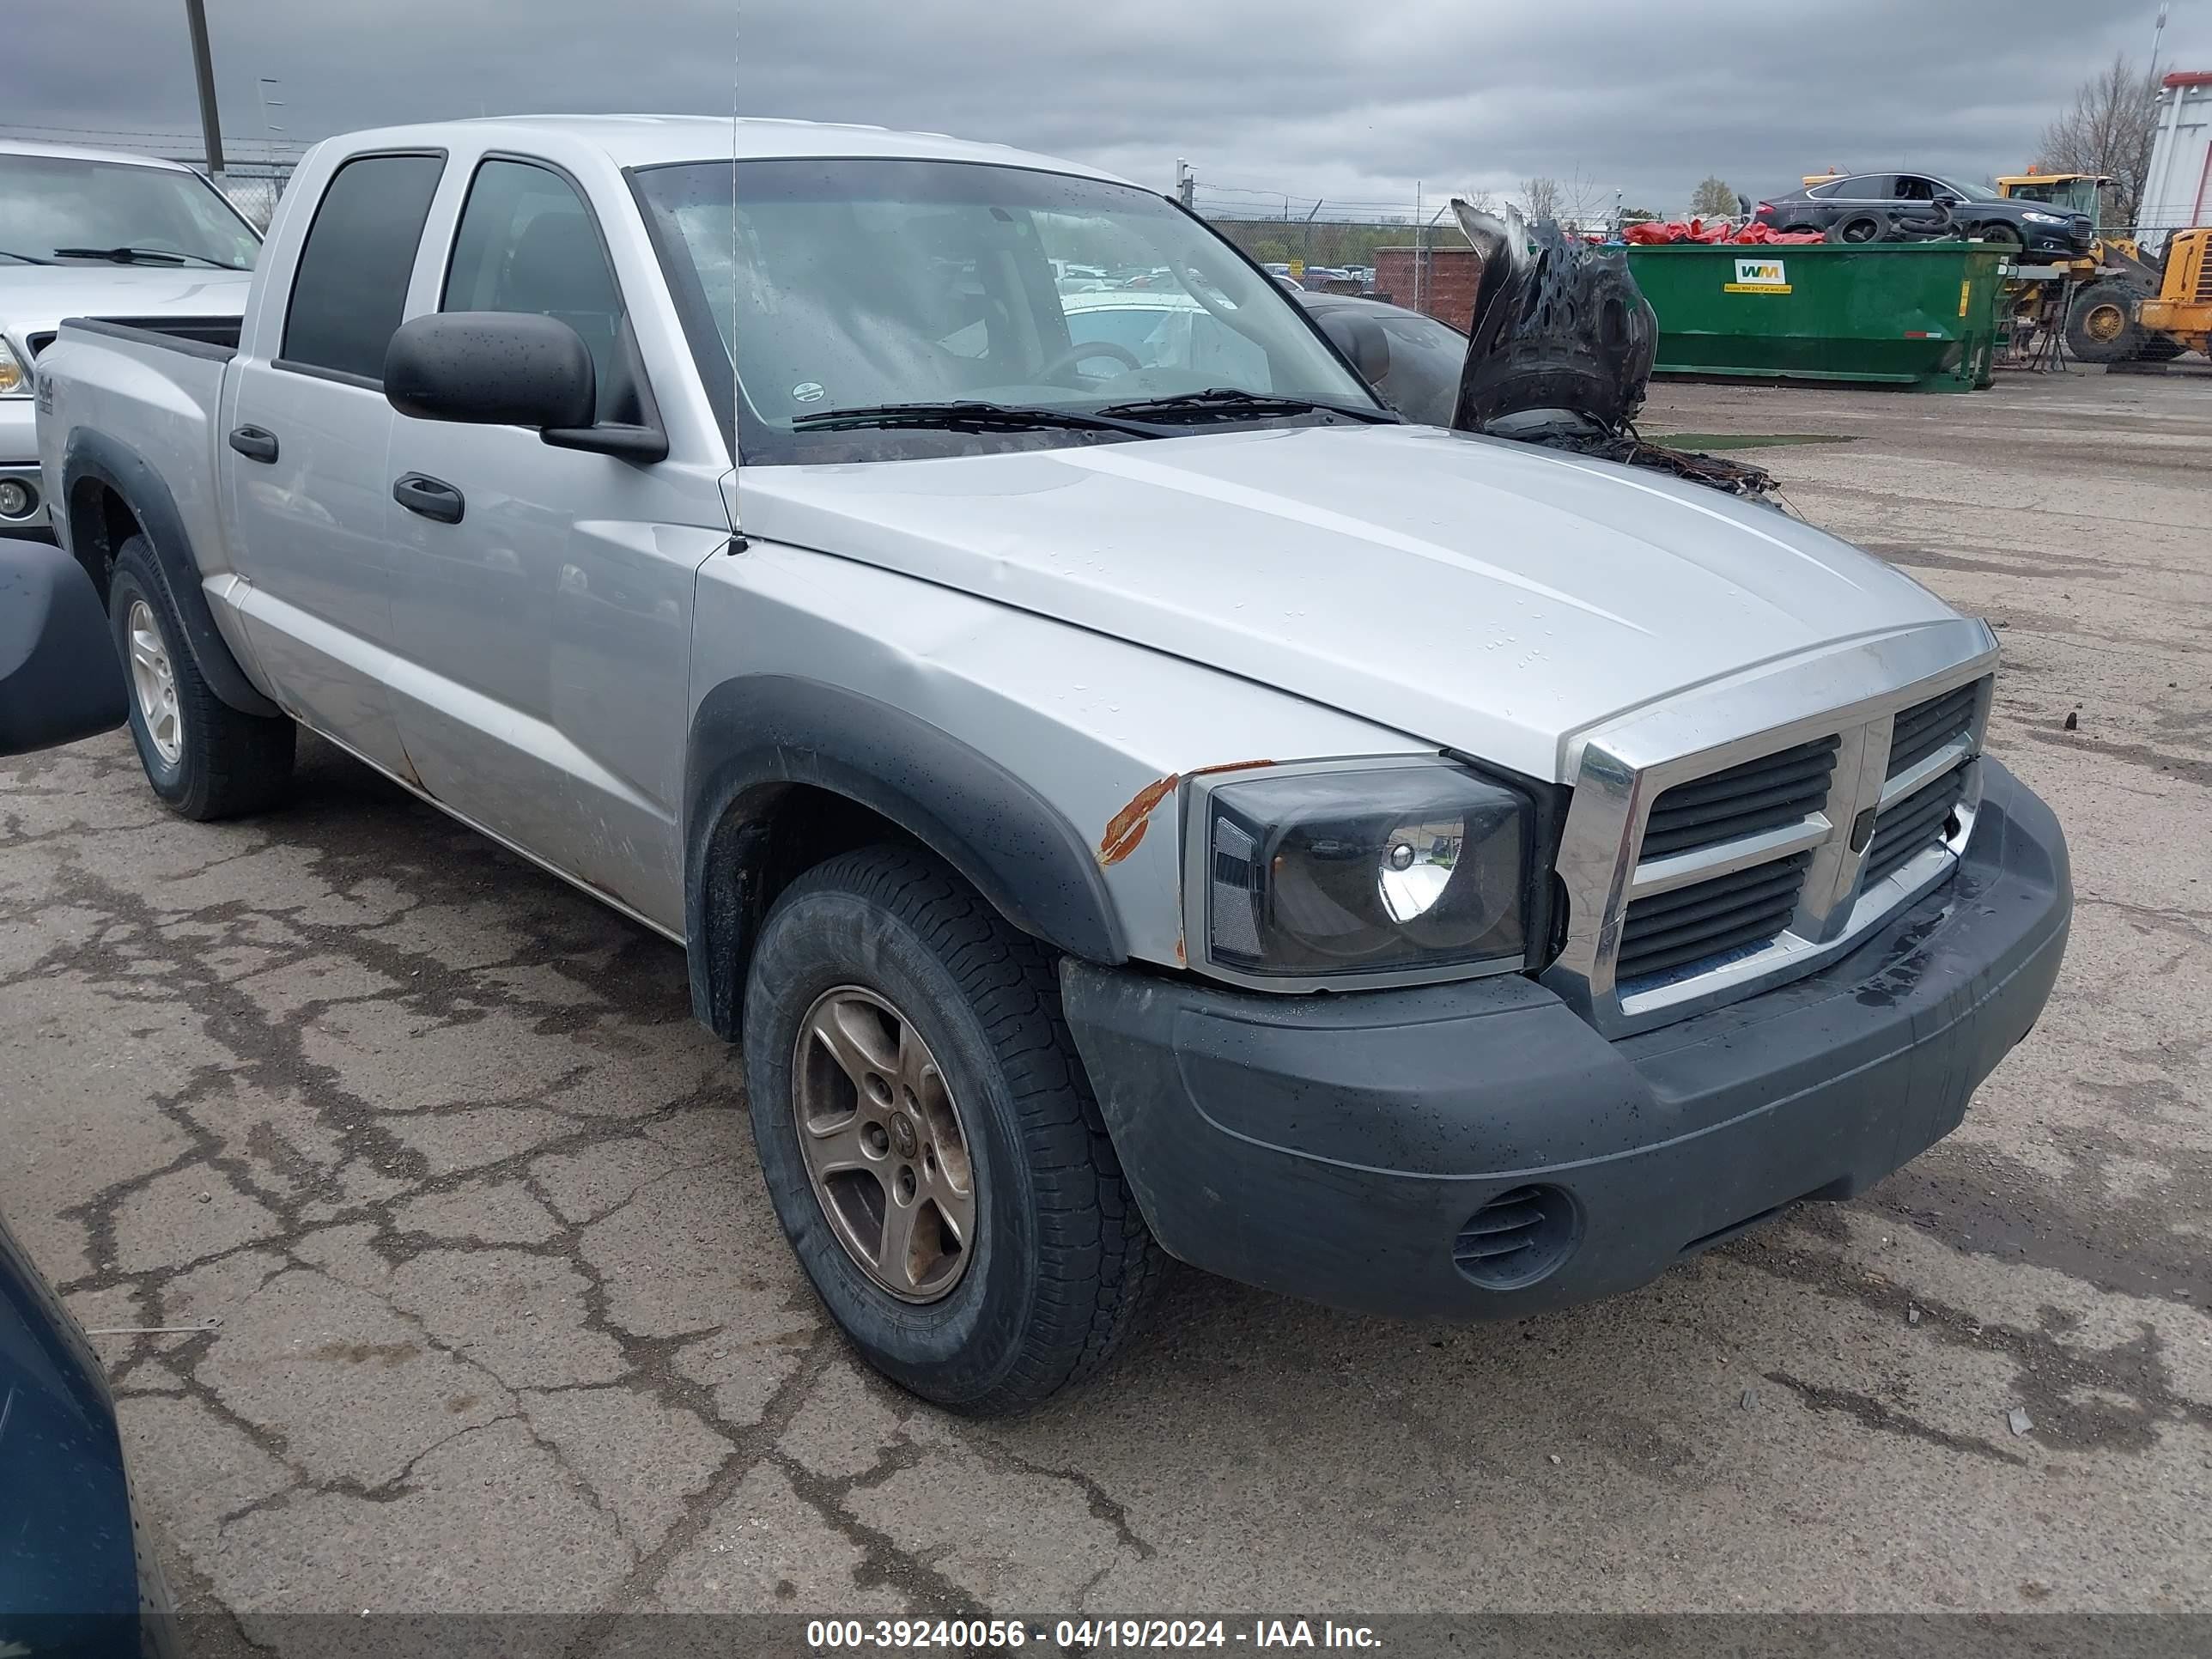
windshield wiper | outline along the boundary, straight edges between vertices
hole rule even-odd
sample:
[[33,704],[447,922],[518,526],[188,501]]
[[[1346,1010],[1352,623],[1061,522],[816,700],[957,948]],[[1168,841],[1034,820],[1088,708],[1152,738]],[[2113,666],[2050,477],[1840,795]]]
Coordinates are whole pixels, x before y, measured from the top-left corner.
[[0,258],[13,259],[25,264],[40,265],[49,265],[54,263],[52,259],[40,256],[35,256],[10,250],[0,249]]
[[57,247],[53,252],[58,258],[101,259],[120,264],[179,264],[193,260],[216,269],[236,270],[240,268],[201,255],[172,250],[129,246],[106,247]]
[[1231,419],[1321,412],[1334,414],[1368,423],[1399,423],[1402,417],[1381,407],[1365,408],[1302,398],[1258,393],[1237,388],[1215,387],[1200,391],[1105,405],[1098,413],[1108,416],[1183,422],[1212,419]]
[[1000,404],[976,399],[934,403],[917,402],[836,409],[799,415],[793,421],[793,430],[910,427],[964,430],[1104,429],[1146,438],[1164,435],[1155,428],[1133,420],[1116,419],[1109,414],[1042,406]]

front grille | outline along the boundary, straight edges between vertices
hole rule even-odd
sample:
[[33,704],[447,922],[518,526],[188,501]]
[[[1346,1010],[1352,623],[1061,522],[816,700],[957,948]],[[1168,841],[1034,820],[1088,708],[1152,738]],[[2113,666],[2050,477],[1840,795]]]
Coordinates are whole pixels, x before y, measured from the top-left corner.
[[1642,857],[1647,860],[1733,840],[1799,822],[1825,805],[1840,741],[1832,736],[1800,744],[1668,788],[1652,804],[1642,843]]
[[1873,887],[1926,848],[1948,837],[1949,817],[1962,798],[1965,781],[1963,769],[1954,769],[1891,805],[1879,815],[1864,860],[1861,890]]
[[2078,245],[2086,247],[2095,239],[2095,225],[2088,216],[2077,215],[2073,217],[2071,226],[2074,241]]
[[1811,857],[1809,850],[1631,902],[1626,913],[1615,970],[1618,981],[1646,977],[1768,941],[1784,930],[1794,914]]
[[2205,257],[2200,267],[2194,299],[2198,302],[2212,302],[2212,246],[2208,246]]
[[1973,682],[1911,707],[1897,715],[1892,734],[1887,776],[1897,777],[1958,737],[1971,732],[1978,697],[1980,682]]

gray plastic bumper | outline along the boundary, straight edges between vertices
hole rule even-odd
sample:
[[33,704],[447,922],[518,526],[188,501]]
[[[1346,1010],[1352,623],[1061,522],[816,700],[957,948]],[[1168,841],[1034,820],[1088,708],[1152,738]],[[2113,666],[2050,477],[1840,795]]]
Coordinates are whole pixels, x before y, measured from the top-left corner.
[[[1514,1317],[1623,1291],[1799,1199],[1849,1197],[1879,1180],[1959,1125],[1972,1091],[2034,1024],[2057,974],[2071,916],[2070,875],[2063,837],[2050,809],[2000,766],[1987,760],[1984,808],[1955,876],[1820,973],[1664,1028],[1609,1043],[1540,987],[1522,976],[1338,996],[1266,997],[1067,959],[1061,969],[1066,1014],[1144,1214],[1166,1249],[1194,1265],[1265,1288],[1365,1311],[1457,1318]],[[1475,1211],[1502,1194],[1534,1184],[1572,1221],[1544,1276],[1510,1290],[1480,1285],[1454,1264],[1455,1243]]]

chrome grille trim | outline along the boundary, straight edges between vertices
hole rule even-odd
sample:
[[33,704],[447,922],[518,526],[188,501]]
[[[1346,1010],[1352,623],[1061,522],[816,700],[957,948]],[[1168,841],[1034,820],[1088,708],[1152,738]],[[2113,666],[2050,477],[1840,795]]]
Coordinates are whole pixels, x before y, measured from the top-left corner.
[[[1960,618],[1832,646],[1725,678],[1603,723],[1570,744],[1565,772],[1574,787],[1556,868],[1569,900],[1565,945],[1542,980],[1608,1036],[1653,1028],[1808,973],[1846,951],[1857,936],[1944,878],[1969,836],[1980,792],[1978,757],[1997,655],[1995,636],[1982,622]],[[1717,957],[1656,967],[1638,979],[1615,981],[1630,904],[1657,895],[1802,856],[1807,862],[1794,911],[1771,939],[1734,938]],[[1670,788],[1832,740],[1835,760],[1824,799],[1801,819],[1729,840],[1643,857],[1643,834],[1654,805]],[[1867,843],[1850,848],[1854,822],[1955,773],[1960,776],[1955,833],[1922,849],[1860,892]],[[1892,733],[1905,729],[1905,768],[1890,776]],[[1949,734],[1960,708],[1966,709],[1964,730]]]

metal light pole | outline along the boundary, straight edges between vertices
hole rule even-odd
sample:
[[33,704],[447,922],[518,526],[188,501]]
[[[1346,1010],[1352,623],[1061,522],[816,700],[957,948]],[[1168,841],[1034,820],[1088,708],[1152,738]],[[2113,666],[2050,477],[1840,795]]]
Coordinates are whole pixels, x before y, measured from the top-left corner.
[[216,94],[204,0],[185,0],[195,71],[208,170],[212,174],[226,171],[222,145]]

